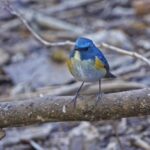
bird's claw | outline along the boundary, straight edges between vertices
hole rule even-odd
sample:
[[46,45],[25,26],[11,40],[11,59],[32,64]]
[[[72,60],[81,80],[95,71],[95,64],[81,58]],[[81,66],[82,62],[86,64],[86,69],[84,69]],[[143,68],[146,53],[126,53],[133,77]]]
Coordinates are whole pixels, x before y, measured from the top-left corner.
[[102,95],[104,94],[101,93],[99,94],[98,95],[96,99],[95,105],[95,107],[102,98]]
[[66,106],[70,105],[69,104],[73,103],[73,107],[76,108],[76,104],[77,98],[76,96],[69,102],[68,102]]

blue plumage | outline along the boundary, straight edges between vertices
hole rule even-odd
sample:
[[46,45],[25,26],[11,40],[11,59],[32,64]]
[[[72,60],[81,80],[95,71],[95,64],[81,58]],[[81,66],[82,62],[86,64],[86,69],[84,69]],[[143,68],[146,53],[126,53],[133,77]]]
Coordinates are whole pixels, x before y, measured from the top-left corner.
[[105,57],[101,51],[95,45],[92,40],[82,37],[81,37],[76,40],[76,41],[74,49],[71,51],[70,56],[70,57],[67,62],[68,66],[69,69],[72,74],[77,80],[82,81],[82,83],[75,96],[73,100],[74,106],[76,105],[76,100],[79,93],[85,81],[86,82],[90,82],[99,81],[99,91],[98,100],[101,99],[101,79],[105,77],[112,78],[116,77],[114,75],[110,73],[109,66],[109,65]]
[[78,49],[83,49],[87,48],[92,44],[93,44],[92,40],[86,38],[80,37],[76,40],[75,47]]
[[101,51],[96,47],[92,40],[82,37],[81,37],[77,39],[75,43],[75,47],[74,48],[70,54],[70,57],[73,57],[75,53],[75,51],[79,51],[80,53],[81,60],[86,60],[90,59],[95,60],[96,56],[100,59],[105,66],[106,70],[109,70],[109,65],[105,57]]

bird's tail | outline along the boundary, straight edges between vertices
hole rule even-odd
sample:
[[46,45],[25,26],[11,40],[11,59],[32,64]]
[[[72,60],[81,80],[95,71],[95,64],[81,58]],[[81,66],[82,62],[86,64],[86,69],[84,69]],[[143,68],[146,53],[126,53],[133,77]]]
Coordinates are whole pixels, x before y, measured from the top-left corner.
[[110,72],[107,72],[106,76],[104,77],[109,78],[115,78],[117,77]]

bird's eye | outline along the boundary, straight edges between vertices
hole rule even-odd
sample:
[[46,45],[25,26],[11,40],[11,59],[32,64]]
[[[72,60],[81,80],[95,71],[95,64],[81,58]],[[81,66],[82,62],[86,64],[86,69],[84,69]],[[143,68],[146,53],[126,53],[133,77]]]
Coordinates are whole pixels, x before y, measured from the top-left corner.
[[88,47],[86,47],[84,48],[80,49],[83,51],[88,51]]

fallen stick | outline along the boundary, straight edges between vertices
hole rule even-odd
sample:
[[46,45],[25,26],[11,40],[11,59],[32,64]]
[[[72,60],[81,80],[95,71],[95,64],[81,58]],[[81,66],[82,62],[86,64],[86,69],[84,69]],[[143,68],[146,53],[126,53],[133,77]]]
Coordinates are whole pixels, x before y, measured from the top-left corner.
[[[13,9],[12,14],[13,14],[17,16],[20,12],[20,16],[26,18],[25,20],[28,20],[30,22],[33,20],[35,20],[35,22],[42,26],[48,27],[54,29],[59,30],[63,30],[70,31],[74,33],[76,33],[76,35],[82,34],[84,33],[84,29],[75,25],[72,24],[59,19],[57,19],[53,17],[45,15],[33,10],[29,9],[19,9],[18,12],[14,10]],[[21,15],[22,14],[24,15]]]
[[45,14],[49,14],[48,15],[53,13],[62,12],[69,9],[70,10],[74,9],[78,7],[82,7],[90,4],[96,1],[97,0],[80,0],[76,1],[65,1],[55,6],[49,7],[51,8],[47,8],[41,12],[44,12]]
[[139,137],[135,136],[137,137],[132,137],[130,140],[130,141],[132,145],[142,149],[145,150],[150,150],[150,146],[148,142],[145,141]]
[[[32,92],[20,94],[17,94],[17,96],[12,94],[11,96],[1,96],[0,98],[0,102],[13,101],[17,101],[33,99],[39,97],[43,97],[44,95],[53,96],[71,96],[75,94],[79,87],[81,83],[79,82],[76,83],[68,85],[59,86],[53,87],[55,86],[48,87],[44,87],[40,89],[36,89],[38,90],[36,92]],[[146,88],[146,85],[134,82],[129,81],[131,82],[116,80],[115,81],[111,81],[107,82],[106,81],[102,82],[102,92],[105,93],[109,93],[125,91],[139,89]],[[99,87],[98,83],[88,84],[90,83],[85,83],[85,84],[80,93],[82,94],[80,95],[90,95],[97,94],[99,91]]]
[[74,108],[72,103],[68,103],[74,98],[71,96],[51,96],[45,95],[41,98],[40,96],[30,100],[17,101],[0,102],[0,128],[8,127],[11,126],[15,126],[26,125],[45,122],[49,122],[70,121],[97,121],[105,119],[116,119],[126,117],[139,116],[146,115],[150,115],[150,89],[142,89],[138,90],[135,90],[110,94],[103,95],[101,100],[95,107],[96,96],[81,96],[78,98],[76,108]]

